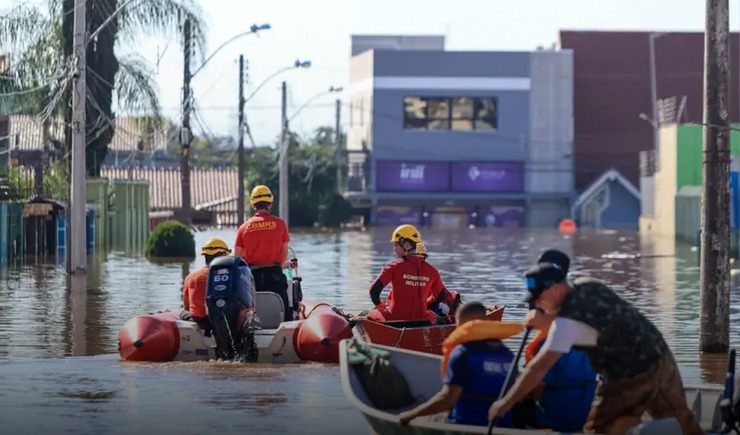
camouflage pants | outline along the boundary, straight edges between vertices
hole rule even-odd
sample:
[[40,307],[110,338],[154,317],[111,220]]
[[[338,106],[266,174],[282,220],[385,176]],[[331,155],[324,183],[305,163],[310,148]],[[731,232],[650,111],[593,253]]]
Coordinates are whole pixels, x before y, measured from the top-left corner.
[[676,418],[680,424],[685,435],[704,434],[703,430],[695,423],[693,413],[687,405],[685,393],[677,365],[670,351],[646,372],[632,377],[609,382],[600,382],[596,391],[596,395],[584,429],[586,433],[623,434],[632,427],[640,424],[643,413],[648,412],[653,419]]

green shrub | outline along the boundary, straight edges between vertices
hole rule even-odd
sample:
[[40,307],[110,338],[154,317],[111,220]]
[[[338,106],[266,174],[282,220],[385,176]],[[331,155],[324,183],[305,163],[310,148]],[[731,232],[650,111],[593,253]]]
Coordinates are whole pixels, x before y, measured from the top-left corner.
[[194,234],[188,227],[179,222],[173,220],[169,220],[161,223],[151,232],[147,244],[145,253],[147,257],[156,258],[171,258],[194,259],[196,255]]

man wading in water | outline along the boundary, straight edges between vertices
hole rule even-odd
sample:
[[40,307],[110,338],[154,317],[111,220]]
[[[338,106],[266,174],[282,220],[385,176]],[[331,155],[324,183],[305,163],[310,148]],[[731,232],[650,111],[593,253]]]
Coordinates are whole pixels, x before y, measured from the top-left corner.
[[[507,394],[489,408],[489,420],[502,416],[540,384],[545,375],[561,356],[574,348],[582,350],[589,356],[593,370],[603,376],[598,386],[595,399],[584,427],[585,432],[624,434],[629,429],[640,424],[642,415],[647,411],[655,419],[676,418],[687,435],[703,434],[686,402],[685,393],[675,359],[658,329],[634,307],[622,299],[605,284],[592,278],[578,278],[571,287],[566,281],[566,275],[561,267],[552,263],[540,263],[526,274],[527,298],[531,309],[538,307],[555,317],[542,347]],[[524,326],[531,326],[528,318]]]

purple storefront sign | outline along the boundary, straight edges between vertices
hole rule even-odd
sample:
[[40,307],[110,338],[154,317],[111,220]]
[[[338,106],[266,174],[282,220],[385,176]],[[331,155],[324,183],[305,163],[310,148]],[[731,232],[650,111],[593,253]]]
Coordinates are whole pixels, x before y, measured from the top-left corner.
[[497,163],[452,163],[452,191],[463,192],[523,192],[525,185],[525,175],[524,164],[519,162],[501,162]]
[[481,207],[480,212],[479,221],[481,226],[490,227],[523,227],[525,223],[525,212],[524,207],[518,206],[492,206],[490,207]]
[[375,219],[375,225],[397,225],[406,224],[419,225],[422,215],[422,207],[404,207],[400,206],[396,207],[388,206],[379,206],[376,212]]
[[449,190],[449,163],[377,161],[376,168],[377,192],[440,192]]

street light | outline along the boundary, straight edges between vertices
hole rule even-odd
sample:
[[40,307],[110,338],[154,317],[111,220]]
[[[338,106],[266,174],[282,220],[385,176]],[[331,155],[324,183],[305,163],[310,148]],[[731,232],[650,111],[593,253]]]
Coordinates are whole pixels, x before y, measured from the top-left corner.
[[314,95],[298,108],[294,114],[287,120],[288,123],[292,120],[306,107],[315,99],[327,94],[334,93],[338,93],[343,91],[343,87],[337,87],[331,86],[327,91],[323,91]]
[[261,88],[273,78],[282,73],[293,69],[310,68],[312,64],[310,60],[306,60],[302,61],[300,59],[296,59],[292,65],[282,68],[276,71],[269,76],[260,83],[257,87],[244,101],[244,104],[250,100],[259,92]]
[[[289,169],[289,161],[288,157],[289,149],[289,122],[296,117],[301,110],[306,107],[315,99],[323,95],[330,93],[341,92],[344,88],[331,86],[327,91],[323,91],[313,96],[300,106],[290,118],[285,117],[286,109],[286,98],[283,94],[283,106],[282,110],[283,116],[283,127],[280,144],[279,165],[279,213],[281,218],[288,222],[289,208],[289,198],[288,189],[289,179],[288,175]],[[285,95],[285,86],[282,91]]]
[[244,175],[245,169],[243,136],[245,127],[243,111],[245,103],[253,98],[266,83],[276,76],[284,72],[295,69],[308,68],[311,66],[311,61],[296,59],[292,65],[280,69],[272,74],[262,81],[252,93],[245,99],[240,96],[239,107],[239,131],[238,160],[237,168],[238,176],[237,213],[238,217],[237,220],[240,221],[244,218],[245,210],[245,199],[246,195],[244,183]]
[[266,30],[272,27],[268,24],[253,24],[248,31],[236,35],[223,43],[209,56],[204,61],[192,74],[190,70],[191,41],[192,37],[190,20],[186,20],[184,24],[184,78],[182,111],[183,113],[181,133],[180,137],[182,150],[181,161],[181,206],[185,223],[189,225],[191,222],[191,215],[192,201],[190,187],[189,147],[192,140],[192,135],[190,126],[191,98],[192,90],[190,84],[193,77],[204,68],[213,57],[222,49],[227,45],[237,39],[246,35],[255,34],[261,30]]
[[271,25],[266,23],[260,25],[254,24],[250,26],[250,30],[236,35],[223,43],[215,50],[212,53],[201,65],[197,70],[190,75],[191,79],[202,69],[203,69],[210,60],[222,49],[227,45],[239,38],[252,34],[256,34],[262,30],[267,30],[271,29]]

